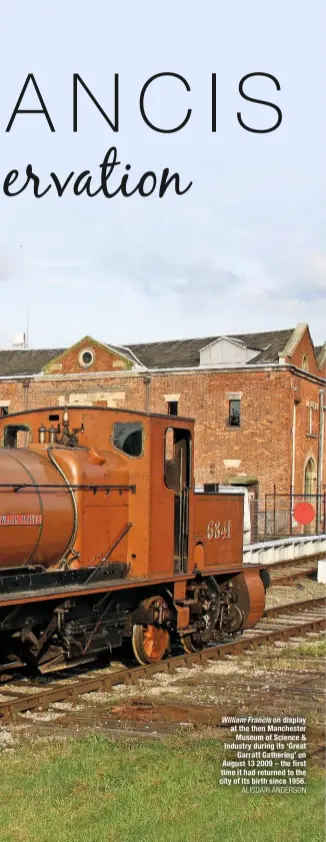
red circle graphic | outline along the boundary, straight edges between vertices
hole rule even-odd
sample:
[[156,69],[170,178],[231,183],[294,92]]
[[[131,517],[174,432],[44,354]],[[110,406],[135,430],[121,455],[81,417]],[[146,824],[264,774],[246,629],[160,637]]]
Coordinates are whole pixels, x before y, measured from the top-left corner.
[[310,524],[313,520],[315,516],[315,510],[312,504],[308,502],[300,502],[295,506],[294,511],[294,517],[297,523],[304,525]]

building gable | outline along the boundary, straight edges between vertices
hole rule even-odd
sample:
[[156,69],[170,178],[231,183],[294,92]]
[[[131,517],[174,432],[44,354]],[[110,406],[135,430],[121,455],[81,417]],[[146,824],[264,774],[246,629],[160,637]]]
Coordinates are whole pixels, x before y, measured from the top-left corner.
[[248,348],[243,341],[232,337],[222,336],[214,340],[200,350],[200,366],[205,366],[210,365],[214,366],[223,365],[244,365],[259,353],[259,351]]
[[315,375],[320,375],[320,369],[315,350],[310,334],[308,324],[304,323],[299,323],[295,329],[291,337],[285,346],[282,352],[279,356],[280,363],[287,362],[303,370]]
[[49,375],[75,374],[109,372],[130,370],[133,366],[132,361],[117,349],[101,343],[89,336],[86,336],[74,345],[64,351],[56,357],[52,358],[43,368],[43,373]]

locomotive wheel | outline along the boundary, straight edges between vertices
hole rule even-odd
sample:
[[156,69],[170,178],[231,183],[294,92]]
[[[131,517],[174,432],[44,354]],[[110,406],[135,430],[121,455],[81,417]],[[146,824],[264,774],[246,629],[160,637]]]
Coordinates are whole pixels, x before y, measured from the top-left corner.
[[[169,632],[160,626],[153,624],[135,624],[133,627],[132,642],[132,646],[134,654],[138,662],[142,665],[152,664],[161,660],[166,652],[169,642]],[[154,608],[162,608],[167,610],[167,606],[162,596],[151,596],[143,601],[143,605],[145,609]]]
[[202,651],[204,644],[201,640],[195,640],[195,636],[191,633],[180,638],[183,647],[186,653],[190,654]]

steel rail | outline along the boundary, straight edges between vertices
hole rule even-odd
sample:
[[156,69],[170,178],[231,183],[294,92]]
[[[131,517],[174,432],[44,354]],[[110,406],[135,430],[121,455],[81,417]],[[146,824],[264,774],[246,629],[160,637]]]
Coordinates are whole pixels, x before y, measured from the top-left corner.
[[[91,678],[87,677],[74,683],[40,690],[34,694],[26,693],[0,703],[0,722],[8,722],[15,713],[33,710],[47,710],[52,703],[68,700],[74,701],[79,697],[87,693],[99,691],[105,692],[120,684],[128,685],[136,683],[140,679],[147,679],[158,673],[167,672],[173,673],[180,667],[190,668],[194,665],[199,664],[205,665],[209,660],[222,660],[228,655],[236,655],[246,650],[255,649],[264,644],[271,644],[280,640],[285,641],[296,636],[303,636],[310,632],[316,632],[326,629],[326,618],[325,614],[312,619],[301,620],[292,625],[270,630],[266,629],[258,629],[257,633],[245,634],[237,640],[230,643],[210,646],[200,652],[167,657],[166,659],[151,665],[120,669],[108,674]],[[267,616],[275,616],[275,612],[291,612],[296,609],[316,607],[316,599],[279,607],[269,610]],[[318,599],[318,604],[326,602],[324,598]],[[269,625],[266,617],[262,624]],[[6,694],[11,691],[2,691],[2,695]],[[13,687],[13,697],[15,692]]]
[[312,607],[316,607],[320,605],[326,605],[326,598],[322,596],[323,597],[318,597],[295,602],[275,606],[268,608],[264,611],[263,617],[276,616],[281,615],[285,613],[294,613],[298,610],[303,611]]
[[[298,579],[317,573],[317,562],[320,560],[326,560],[326,556],[325,552],[320,552],[309,556],[305,555],[297,558],[283,560],[269,564],[262,565],[269,573],[271,578],[270,586],[289,584]],[[289,569],[293,571],[282,575],[282,571]],[[250,569],[250,564],[245,565],[245,569]]]
[[[268,569],[276,569],[293,566],[294,567],[300,564],[315,562],[319,560],[326,560],[326,551],[316,553],[309,555],[302,555],[297,558],[287,559],[263,565]],[[250,567],[250,563],[246,566]]]
[[290,584],[301,578],[306,578],[309,576],[317,573],[317,569],[316,565],[314,565],[309,567],[296,570],[283,576],[279,575],[271,576],[270,587],[274,587],[279,585],[283,585]]

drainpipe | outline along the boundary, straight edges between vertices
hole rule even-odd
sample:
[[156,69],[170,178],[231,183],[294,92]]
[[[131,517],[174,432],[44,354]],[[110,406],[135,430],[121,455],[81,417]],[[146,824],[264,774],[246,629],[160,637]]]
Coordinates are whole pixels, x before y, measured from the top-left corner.
[[24,403],[24,410],[27,411],[28,409],[28,392],[30,384],[31,383],[27,380],[26,379],[23,383],[23,387]]
[[151,379],[150,375],[145,375],[143,379],[143,382],[145,386],[145,411],[147,414],[150,410],[150,387]]
[[324,411],[326,411],[326,407],[324,404],[324,389],[319,390],[319,421],[318,444],[317,482],[317,498],[316,515],[317,529],[319,529],[321,518],[321,499],[322,491],[323,469],[324,434]]
[[292,463],[291,482],[293,493],[295,488],[295,450],[296,440],[295,442],[296,436],[296,403],[294,399],[293,407],[293,411],[292,432]]
[[[24,410],[27,411],[28,409],[29,399],[28,401],[29,396],[28,392],[30,385],[30,381],[26,379],[23,383],[23,396]],[[26,448],[29,442],[29,433],[26,431],[24,434],[24,445]]]

